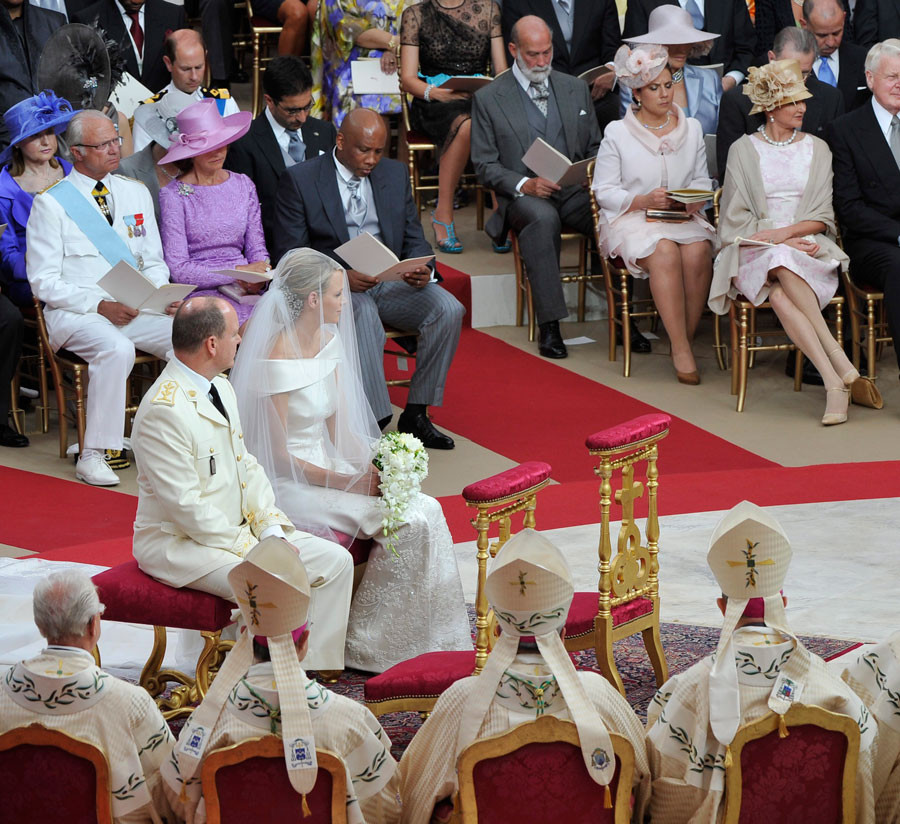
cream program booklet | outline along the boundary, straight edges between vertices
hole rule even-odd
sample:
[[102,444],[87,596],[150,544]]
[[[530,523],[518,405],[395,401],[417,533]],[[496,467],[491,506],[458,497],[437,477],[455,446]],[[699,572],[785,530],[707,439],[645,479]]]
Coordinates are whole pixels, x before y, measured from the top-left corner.
[[136,310],[160,314],[164,314],[169,304],[182,300],[197,288],[193,285],[168,283],[158,287],[144,275],[125,261],[121,261],[114,266],[98,281],[98,285],[103,289],[116,301]]
[[248,270],[226,269],[215,270],[215,274],[225,276],[251,284],[262,283],[269,283],[272,279],[272,272],[260,273]]
[[573,163],[564,155],[551,146],[541,138],[537,138],[522,158],[523,163],[536,174],[563,187],[582,183],[586,181],[587,168],[593,158],[589,158]]
[[353,269],[371,277],[377,277],[380,281],[401,280],[403,274],[426,264],[433,259],[434,255],[408,259],[400,261],[394,253],[370,233],[365,232],[336,248],[334,253],[339,256]]
[[385,74],[381,69],[380,58],[366,58],[351,61],[352,93],[357,95],[368,94],[378,94],[399,95],[400,91],[399,84],[399,73]]

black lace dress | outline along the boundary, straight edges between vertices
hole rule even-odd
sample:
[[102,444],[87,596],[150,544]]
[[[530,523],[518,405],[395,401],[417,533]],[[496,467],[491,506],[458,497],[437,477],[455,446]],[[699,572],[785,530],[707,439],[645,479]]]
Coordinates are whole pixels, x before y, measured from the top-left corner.
[[[491,38],[501,37],[500,8],[493,0],[465,0],[450,9],[437,0],[425,0],[404,10],[401,25],[401,44],[419,47],[419,72],[427,78],[441,74],[454,75],[486,74],[489,69]],[[450,144],[462,124],[471,117],[471,98],[444,103],[413,98],[410,109],[411,126],[426,135],[443,150]]]

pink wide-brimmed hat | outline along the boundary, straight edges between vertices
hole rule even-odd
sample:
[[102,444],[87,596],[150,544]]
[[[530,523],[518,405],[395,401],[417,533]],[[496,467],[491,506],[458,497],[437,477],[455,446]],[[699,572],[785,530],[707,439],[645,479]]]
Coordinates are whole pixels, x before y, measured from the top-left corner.
[[177,116],[177,132],[172,136],[169,151],[157,162],[161,165],[208,153],[231,143],[243,136],[249,129],[252,119],[251,112],[240,112],[224,117],[220,116],[215,99],[207,98],[190,105],[182,110]]
[[639,44],[660,44],[666,46],[711,42],[721,35],[696,29],[689,12],[679,6],[661,5],[652,10],[648,19],[648,31],[645,35],[624,38],[625,42]]

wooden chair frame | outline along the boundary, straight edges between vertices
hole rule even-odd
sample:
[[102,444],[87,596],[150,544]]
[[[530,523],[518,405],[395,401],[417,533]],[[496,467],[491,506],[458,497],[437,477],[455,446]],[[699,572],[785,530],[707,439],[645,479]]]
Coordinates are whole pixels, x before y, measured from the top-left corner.
[[[268,735],[211,751],[204,760],[201,770],[202,793],[205,801],[208,824],[220,824],[221,813],[216,786],[216,773],[222,768],[238,764],[255,757],[284,759],[283,741],[280,737]],[[331,774],[332,781],[331,824],[347,824],[347,785],[345,764],[339,756],[329,750],[316,748],[317,766]]]
[[[860,733],[858,725],[851,717],[834,713],[817,706],[794,704],[783,717],[787,728],[805,725],[811,725],[843,734],[847,740],[847,747],[842,778],[842,807],[844,824],[854,824],[856,817],[855,803],[856,777],[859,757]],[[770,712],[758,720],[741,726],[730,746],[733,764],[725,770],[724,824],[739,824],[742,790],[741,753],[746,744],[770,734],[779,728],[779,715]]]
[[873,380],[877,380],[877,361],[881,354],[885,345],[893,341],[886,319],[883,291],[877,291],[866,285],[858,285],[853,281],[849,271],[842,271],[847,310],[851,326],[852,360],[854,367],[859,371],[861,362],[861,350],[865,348],[867,376]]
[[[474,778],[474,770],[478,762],[507,755],[531,743],[565,742],[580,747],[577,728],[572,721],[559,719],[552,716],[543,716],[535,720],[518,725],[507,732],[477,740],[460,754],[457,765],[458,793],[454,803],[454,809],[459,811],[461,824],[477,824],[478,816]],[[618,781],[613,805],[615,812],[615,824],[627,824],[631,819],[631,798],[635,759],[633,747],[627,739],[616,733],[610,733],[614,751],[619,760]]]
[[[585,649],[593,644],[599,671],[625,696],[624,685],[616,666],[613,651],[614,642],[640,632],[658,685],[662,686],[668,678],[668,670],[660,635],[659,563],[658,478],[658,443],[669,434],[667,429],[644,440],[614,448],[590,450],[591,455],[600,459],[593,472],[601,478],[600,491],[601,524],[598,550],[599,564],[599,606],[592,633],[566,638],[564,644],[570,652]],[[634,500],[644,496],[644,483],[634,480],[634,466],[643,461],[647,463],[646,475],[648,499],[648,513],[646,525],[646,545],[642,544],[640,530],[634,517]],[[638,598],[649,598],[652,611],[614,627],[612,609]],[[622,487],[615,492],[615,500],[622,508],[621,524],[617,538],[617,551],[613,557],[610,530],[610,510],[613,497],[611,480],[614,470],[622,470]]]
[[[36,385],[39,396],[38,401],[34,405],[40,427],[38,431],[45,434],[49,431],[49,386],[47,374],[48,368],[45,348],[41,338],[36,317],[30,310],[22,309],[26,334],[23,344],[23,352],[16,374],[17,383],[15,390],[17,394],[23,375],[27,375]],[[24,427],[24,412],[18,409],[18,398],[14,397],[11,412],[22,413],[17,425],[21,422],[20,434],[26,434]],[[33,342],[29,339],[28,330],[32,330],[34,337]]]
[[[280,35],[282,31],[282,25],[259,26],[254,24],[255,15],[252,6],[252,0],[245,0],[250,39],[252,44],[252,65],[251,72],[252,94],[252,110],[254,117],[261,112],[263,99],[261,91],[261,72],[263,65],[271,59],[269,55],[270,44],[267,38]],[[321,11],[324,15],[324,2]]]
[[88,742],[58,730],[47,728],[37,722],[27,726],[12,729],[0,735],[0,751],[5,751],[26,745],[41,747],[54,747],[91,763],[94,768],[96,777],[95,792],[97,824],[113,824],[111,802],[110,771],[107,758],[102,750]]

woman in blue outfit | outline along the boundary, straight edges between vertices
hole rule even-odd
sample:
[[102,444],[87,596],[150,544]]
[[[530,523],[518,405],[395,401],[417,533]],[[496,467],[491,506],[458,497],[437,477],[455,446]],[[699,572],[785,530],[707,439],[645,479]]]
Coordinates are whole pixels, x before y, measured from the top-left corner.
[[[668,64],[672,72],[674,102],[680,106],[687,116],[699,120],[704,134],[715,134],[717,130],[719,104],[722,93],[722,82],[718,73],[712,69],[688,64],[686,59],[708,53],[712,43],[719,35],[696,29],[688,12],[677,6],[666,5],[653,9],[648,20],[649,29],[647,34],[629,39],[629,43],[662,45],[667,49],[669,57]],[[632,103],[631,89],[621,87],[620,92],[622,118]]]
[[68,101],[57,97],[52,91],[43,91],[37,95],[19,102],[5,112],[3,118],[11,138],[10,144],[0,155],[0,222],[8,225],[0,240],[0,290],[19,306],[32,306],[32,296],[26,273],[25,256],[25,234],[34,196],[62,178],[70,171],[71,165],[57,155],[57,135],[64,131],[74,112]]

